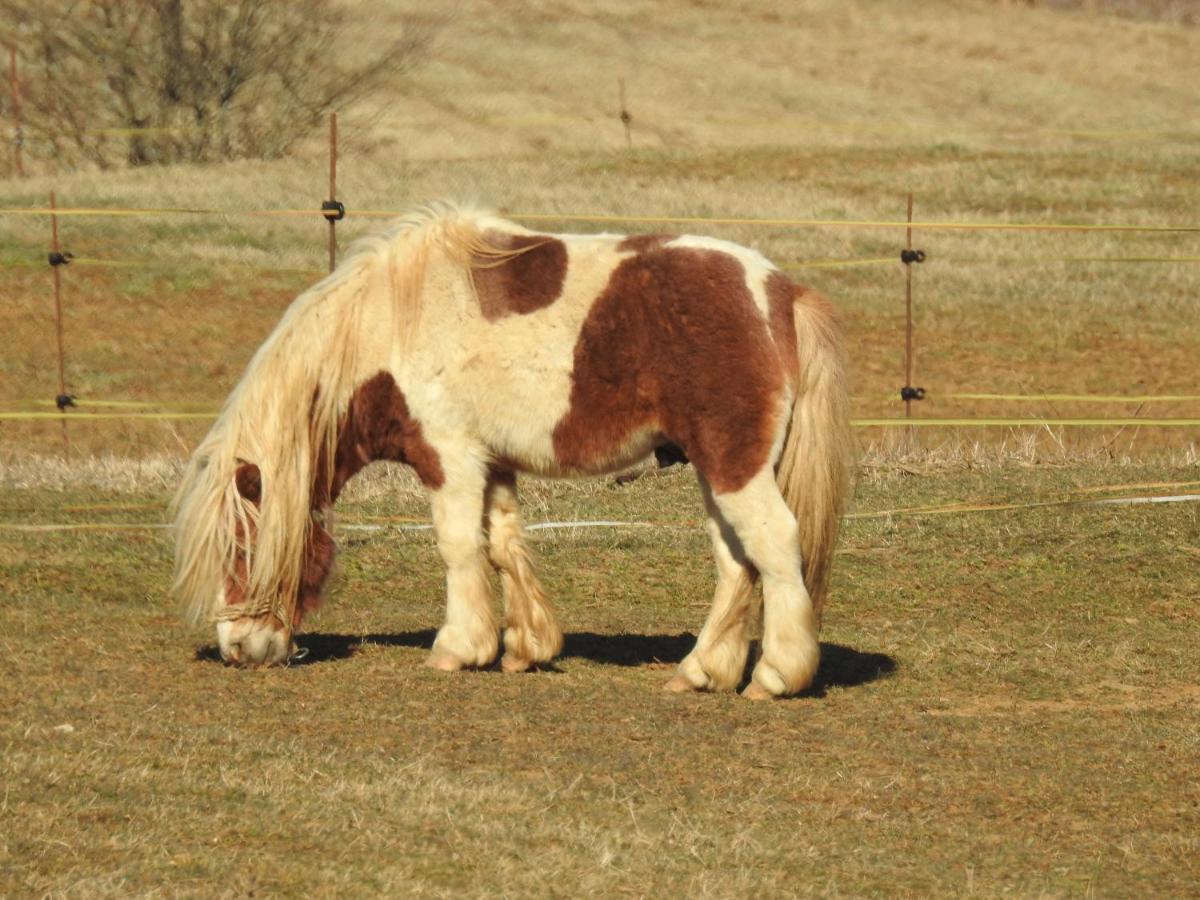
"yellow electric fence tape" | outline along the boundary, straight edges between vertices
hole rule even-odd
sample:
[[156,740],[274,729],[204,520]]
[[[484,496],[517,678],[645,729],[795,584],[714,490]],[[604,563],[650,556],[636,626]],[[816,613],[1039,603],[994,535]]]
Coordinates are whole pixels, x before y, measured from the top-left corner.
[[1038,255],[1027,257],[973,257],[939,256],[936,261],[958,264],[1019,264],[1023,266],[1052,263],[1191,263],[1200,262],[1200,256],[1126,256],[1114,257],[1092,256],[1066,256],[1058,257]]
[[788,271],[818,268],[835,268],[874,265],[887,263],[902,264],[898,254],[893,256],[872,258],[817,260],[801,262],[796,262],[784,265],[780,268]]
[[[857,427],[1200,427],[1200,418],[1148,418],[1126,417],[1098,418],[920,418],[906,419],[888,417],[855,419],[852,424]],[[166,420],[210,419],[217,417],[215,412],[164,411],[160,412],[119,412],[105,413],[67,410],[62,412],[38,411],[29,412],[17,411],[0,412],[0,420],[100,420],[135,419]]]
[[[1012,511],[1071,506],[1098,506],[1113,503],[1148,503],[1200,499],[1200,492],[1184,491],[1173,495],[1129,496],[1108,497],[1100,499],[1076,498],[1020,503],[964,503],[935,506],[912,507],[852,513],[844,517],[849,520],[861,520],[907,516],[920,516]],[[0,522],[0,531],[31,533],[94,531],[165,530],[172,528],[169,523],[118,523],[96,522],[66,523],[22,523]],[[661,527],[686,527],[687,523],[606,522],[575,522],[553,523],[566,528],[602,525],[608,527],[644,527],[651,524]],[[412,523],[429,526],[428,521],[409,517],[371,517],[375,521],[384,520],[404,525]],[[525,527],[532,531],[543,530],[547,523],[533,523]]]
[[16,411],[0,412],[0,420],[55,420],[67,418],[73,420],[145,419],[171,420],[176,419],[213,419],[217,414],[210,412],[185,412],[179,411],[157,412],[97,413],[67,410],[60,412],[24,412]]
[[[779,218],[624,215],[556,213],[504,213],[514,219],[530,221],[661,224],[702,224],[789,227],[908,228],[917,230],[1081,231],[1163,233],[1200,233],[1200,224],[1159,225],[1063,223],[1027,223],[879,220],[807,219]],[[0,215],[75,216],[133,216],[167,214],[179,214],[235,216],[321,216],[320,210],[304,209],[253,210],[226,210],[196,207],[130,208],[81,208],[9,207],[0,209]],[[379,210],[355,209],[350,215],[392,217],[406,214],[406,210]]]
[[903,419],[888,417],[856,419],[852,423],[858,427],[1074,427],[1200,427],[1200,418],[1147,418],[1125,417],[1101,418],[922,418]]
[[[205,402],[147,401],[85,399],[73,398],[77,408],[85,410],[90,407],[103,407],[137,409],[150,409],[163,411],[172,407],[194,412],[205,412],[215,414],[216,404]],[[30,406],[55,406],[55,402],[51,400],[30,401]]]
[[1070,506],[1094,506],[1112,502],[1123,501],[1160,502],[1167,499],[1200,497],[1200,492],[1185,491],[1178,494],[1165,496],[1112,497],[1099,500],[1080,498],[1022,503],[967,503],[942,506],[915,507],[847,514],[846,519],[870,519],[909,515],[944,515],[960,513],[992,512]]
[[[108,259],[91,257],[70,257],[70,265],[77,266],[189,269],[202,268],[236,268],[254,271],[300,273],[316,277],[328,274],[324,268],[301,266],[283,266],[219,259],[180,259],[154,258],[139,260]],[[1143,263],[1176,264],[1200,262],[1200,256],[1118,257],[1055,257],[1039,256],[1031,260],[1018,260],[1023,263]],[[828,268],[843,268],[902,263],[898,254],[884,257],[827,259],[789,262],[780,267],[786,271]],[[999,264],[1019,261],[1000,258],[976,258],[940,257],[926,261],[958,264],[989,263]],[[47,264],[41,257],[0,262],[0,268],[39,268]],[[35,254],[41,256],[40,250]]]
[[926,399],[944,397],[953,399],[1010,401],[1037,400],[1068,402],[1119,403],[1181,402],[1200,400],[1200,395],[1160,395],[1156,396],[1146,395],[1121,396],[1115,395],[1082,395],[1058,393],[1030,394],[953,393],[945,393],[927,392]]

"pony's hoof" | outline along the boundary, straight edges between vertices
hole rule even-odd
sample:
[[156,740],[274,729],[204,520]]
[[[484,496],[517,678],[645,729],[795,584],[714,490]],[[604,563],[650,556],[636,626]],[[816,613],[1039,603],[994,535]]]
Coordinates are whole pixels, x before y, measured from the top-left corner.
[[424,665],[434,669],[445,672],[455,672],[464,668],[464,664],[454,655],[443,649],[435,647],[431,652]]
[[775,695],[756,682],[751,681],[742,692],[742,697],[755,701],[762,701],[775,699]]
[[501,668],[504,673],[513,674],[524,672],[530,670],[532,663],[530,660],[517,657],[507,653],[501,658]]
[[703,689],[694,686],[683,674],[677,674],[664,684],[664,690],[674,693],[686,693],[697,692]]

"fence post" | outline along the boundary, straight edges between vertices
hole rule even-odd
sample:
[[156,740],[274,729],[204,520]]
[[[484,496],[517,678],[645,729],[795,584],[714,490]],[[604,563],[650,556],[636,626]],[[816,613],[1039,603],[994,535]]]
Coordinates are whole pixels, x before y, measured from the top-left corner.
[[627,107],[625,88],[625,82],[623,78],[618,80],[620,109],[619,118],[623,124],[627,143],[627,150],[632,148],[631,124],[633,118]]
[[65,360],[62,291],[61,267],[65,265],[68,257],[62,253],[59,240],[55,192],[51,191],[50,195],[52,252],[48,255],[53,274],[58,365],[58,393],[56,399],[56,407],[64,414],[60,420],[65,457],[70,458],[70,448],[67,421],[65,410],[74,403],[66,390],[65,379]]
[[16,177],[24,177],[22,156],[23,136],[23,125],[21,113],[21,101],[20,88],[17,73],[17,51],[14,44],[10,49],[9,83],[14,123],[13,146],[13,159]]
[[[330,149],[329,160],[330,164],[329,177],[329,208],[333,210],[339,209],[336,198],[337,148],[337,115],[334,111],[330,116],[330,131],[329,135]],[[339,217],[330,214],[328,218],[329,237],[329,268],[331,273],[335,268],[337,256],[336,222]]]
[[[913,381],[913,350],[912,287],[912,263],[905,263],[906,328],[905,377],[905,388],[911,388]],[[907,194],[907,220],[905,249],[911,254],[912,244],[913,196],[911,192]],[[911,391],[906,391],[904,399],[906,418],[911,418],[911,406],[912,402]]]

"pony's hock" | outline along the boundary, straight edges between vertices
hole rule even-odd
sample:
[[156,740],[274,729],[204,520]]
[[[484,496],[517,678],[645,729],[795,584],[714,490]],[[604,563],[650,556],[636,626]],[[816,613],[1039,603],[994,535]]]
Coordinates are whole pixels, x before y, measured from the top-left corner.
[[[675,690],[731,690],[745,670],[758,577],[763,586],[763,649],[745,693],[753,698],[795,694],[810,685],[818,664],[818,630],[848,478],[849,425],[841,342],[833,309],[823,298],[794,284],[759,253],[724,241],[692,236],[561,235],[536,233],[489,214],[441,206],[411,215],[380,236],[368,239],[331,275],[299,297],[257,353],[185,472],[176,499],[176,589],[186,600],[193,619],[216,621],[222,658],[238,666],[286,664],[296,654],[292,636],[320,601],[335,549],[322,518],[351,476],[375,459],[410,464],[430,494],[437,545],[446,566],[446,613],[428,662],[443,670],[490,666],[501,653],[501,669],[515,673],[551,660],[562,650],[562,633],[523,537],[515,484],[519,472],[559,478],[616,473],[654,454],[660,465],[690,461],[697,474],[719,574],[711,610],[693,648],[667,686]],[[493,614],[488,566],[500,572],[504,619]]]

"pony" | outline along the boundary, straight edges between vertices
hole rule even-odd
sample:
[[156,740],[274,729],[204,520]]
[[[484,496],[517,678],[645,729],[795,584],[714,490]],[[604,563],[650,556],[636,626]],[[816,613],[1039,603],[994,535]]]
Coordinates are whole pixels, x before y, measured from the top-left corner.
[[359,242],[338,269],[295,299],[257,352],[188,463],[172,505],[176,546],[174,588],[193,622],[215,622],[220,654],[227,663],[245,667],[287,664],[301,620],[319,604],[335,551],[325,516],[348,480],[372,460],[393,460],[410,465],[429,493],[437,545],[446,567],[446,614],[427,661],[445,671],[492,666],[499,652],[501,629],[493,609],[489,565],[498,572],[503,594],[502,670],[516,673],[550,662],[562,649],[563,635],[523,537],[516,476],[563,478],[612,474],[656,453],[661,460],[691,460],[700,486],[716,563],[716,594],[695,645],[666,685],[673,690],[732,691],[744,680],[759,578],[763,587],[761,651],[743,693],[755,699],[793,695],[810,685],[819,664],[819,623],[849,478],[851,440],[842,342],[835,312],[821,295],[797,285],[755,250],[696,235],[541,234],[482,210],[443,204],[410,213],[382,233]]

